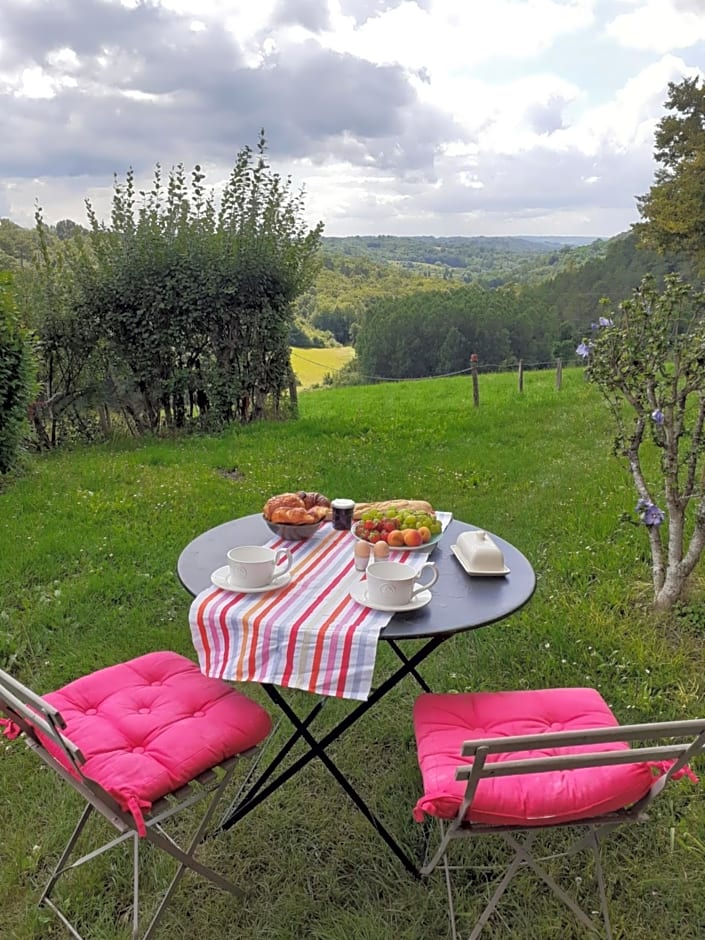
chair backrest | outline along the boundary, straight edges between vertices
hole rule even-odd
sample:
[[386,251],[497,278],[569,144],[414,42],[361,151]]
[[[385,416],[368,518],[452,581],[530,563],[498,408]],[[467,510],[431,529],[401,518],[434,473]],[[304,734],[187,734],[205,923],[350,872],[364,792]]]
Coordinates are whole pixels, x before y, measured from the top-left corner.
[[[457,815],[458,820],[464,820],[481,779],[627,764],[655,764],[666,762],[661,776],[655,777],[652,786],[639,802],[625,809],[630,815],[639,813],[661,791],[668,781],[705,750],[705,718],[690,720],[609,727],[470,740],[463,742],[460,756],[473,758],[473,763],[457,766],[455,774],[456,780],[467,782],[463,804]],[[622,742],[634,743],[640,741],[661,742],[651,746],[633,747],[617,750],[588,750],[575,753],[545,755],[538,753],[516,760],[487,760],[491,755],[538,751]]]
[[66,725],[61,713],[44,699],[9,674],[0,669],[0,711],[7,715],[8,719],[17,725],[43,754],[45,761],[48,756],[43,742],[37,732],[61,749],[78,775],[81,776],[81,765],[86,761],[79,748],[68,738],[62,732]]

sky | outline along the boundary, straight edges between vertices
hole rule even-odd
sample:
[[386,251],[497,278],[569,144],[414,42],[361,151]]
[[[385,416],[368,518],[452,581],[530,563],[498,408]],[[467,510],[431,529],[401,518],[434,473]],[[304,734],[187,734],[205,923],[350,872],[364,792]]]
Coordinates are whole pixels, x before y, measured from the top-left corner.
[[68,218],[85,224],[87,198],[101,218],[108,216],[114,181],[133,167],[138,187],[149,186],[157,163],[165,170],[182,162],[188,171],[199,163],[216,195],[242,147],[255,145],[264,127],[272,168],[303,190],[306,222],[324,221],[324,235],[572,235],[610,237],[638,220],[636,197],[646,193],[654,179],[654,129],[663,112],[669,83],[705,74],[705,0],[0,0],[0,215],[29,228],[38,204],[49,224]]

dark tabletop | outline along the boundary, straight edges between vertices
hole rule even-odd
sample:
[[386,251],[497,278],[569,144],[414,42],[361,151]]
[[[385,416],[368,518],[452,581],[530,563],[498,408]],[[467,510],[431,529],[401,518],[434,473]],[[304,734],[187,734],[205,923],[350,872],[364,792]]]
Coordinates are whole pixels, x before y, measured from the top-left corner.
[[[531,597],[535,588],[535,574],[529,561],[510,543],[491,533],[492,538],[502,549],[510,574],[502,577],[469,577],[450,550],[459,533],[478,528],[453,519],[429,557],[438,565],[439,579],[433,590],[431,603],[415,611],[395,614],[380,634],[381,638],[389,640],[411,639],[452,634],[486,625],[502,619],[523,606]],[[210,574],[224,564],[228,550],[239,544],[263,544],[273,536],[259,513],[230,521],[211,529],[196,537],[182,552],[177,562],[177,573],[185,588],[194,596],[211,585]]]

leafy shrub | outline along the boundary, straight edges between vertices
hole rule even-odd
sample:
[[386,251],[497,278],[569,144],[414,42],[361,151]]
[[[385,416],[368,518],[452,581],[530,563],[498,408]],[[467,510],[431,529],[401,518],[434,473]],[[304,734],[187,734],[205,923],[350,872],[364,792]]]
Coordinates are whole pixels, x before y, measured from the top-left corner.
[[12,279],[10,273],[0,272],[0,473],[5,473],[15,465],[20,446],[26,427],[27,411],[32,395],[34,381],[33,366],[28,337],[18,322],[12,290]]

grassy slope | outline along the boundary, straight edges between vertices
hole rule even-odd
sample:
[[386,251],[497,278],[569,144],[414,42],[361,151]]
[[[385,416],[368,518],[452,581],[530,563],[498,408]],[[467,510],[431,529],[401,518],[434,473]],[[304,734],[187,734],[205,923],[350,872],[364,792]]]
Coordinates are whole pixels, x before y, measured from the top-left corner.
[[[196,534],[236,515],[259,510],[269,493],[301,487],[364,498],[416,495],[509,539],[530,558],[538,574],[538,591],[525,610],[506,621],[448,642],[423,667],[427,679],[436,690],[588,684],[598,686],[623,720],[664,719],[702,713],[705,687],[701,638],[705,617],[696,604],[681,618],[658,623],[648,614],[649,578],[645,532],[619,519],[636,502],[625,473],[610,455],[610,432],[602,402],[576,370],[564,372],[564,390],[555,392],[552,373],[527,375],[521,397],[511,375],[482,377],[480,409],[472,409],[470,382],[460,378],[302,394],[299,422],[233,429],[219,437],[118,444],[33,460],[25,476],[0,496],[0,660],[43,691],[86,671],[152,649],[171,648],[193,656],[187,624],[188,600],[173,571],[180,549]],[[449,937],[441,877],[423,887],[406,878],[370,828],[319,766],[311,766],[264,807],[209,847],[211,857],[249,885],[241,906],[189,878],[164,924],[164,936],[213,940],[434,940]],[[647,829],[635,829],[608,845],[606,856],[617,939],[656,936],[702,937],[705,918],[702,890],[705,790],[683,781],[654,811]],[[0,937],[49,940],[65,936],[50,917],[34,909],[37,888],[73,824],[76,803],[55,798],[55,781],[16,746],[0,759],[0,811],[2,815]],[[410,718],[416,687],[410,682],[400,687],[335,746],[335,757],[411,851],[421,851],[423,831],[410,817],[419,786]],[[558,903],[520,877],[487,935],[522,940],[581,937]],[[73,905],[99,924],[86,934],[108,940],[129,935],[119,903],[103,889],[106,882],[129,895],[128,868],[119,851],[74,877]],[[468,879],[460,893],[460,908],[477,911],[476,889]],[[320,718],[325,725],[349,706],[333,700]],[[391,663],[388,649],[380,647],[379,671]],[[582,894],[590,887],[589,869],[580,869]]]
[[291,353],[291,360],[294,371],[303,389],[309,388],[322,382],[326,374],[336,372],[354,356],[354,347],[316,348],[299,348],[293,347]]

